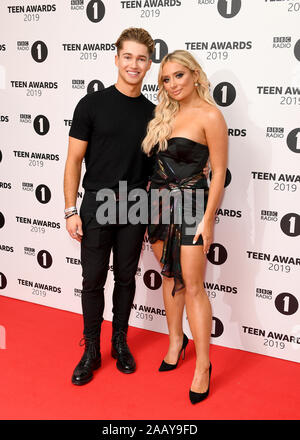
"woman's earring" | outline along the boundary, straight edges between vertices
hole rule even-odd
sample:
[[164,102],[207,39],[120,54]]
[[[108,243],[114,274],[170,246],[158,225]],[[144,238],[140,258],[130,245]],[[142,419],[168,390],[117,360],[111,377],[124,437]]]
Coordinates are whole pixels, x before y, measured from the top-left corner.
[[193,86],[198,87],[199,85],[199,83],[197,82],[193,84],[195,85]]

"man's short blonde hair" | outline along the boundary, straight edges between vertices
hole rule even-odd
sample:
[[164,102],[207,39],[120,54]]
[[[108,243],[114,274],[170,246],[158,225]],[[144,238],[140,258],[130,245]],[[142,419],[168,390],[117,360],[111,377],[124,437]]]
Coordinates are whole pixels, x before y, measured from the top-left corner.
[[119,54],[119,52],[123,47],[123,42],[126,41],[134,41],[141,44],[146,45],[150,58],[154,51],[154,42],[151,36],[145,29],[141,28],[136,28],[132,27],[124,30],[119,37],[115,44],[117,49],[117,53]]

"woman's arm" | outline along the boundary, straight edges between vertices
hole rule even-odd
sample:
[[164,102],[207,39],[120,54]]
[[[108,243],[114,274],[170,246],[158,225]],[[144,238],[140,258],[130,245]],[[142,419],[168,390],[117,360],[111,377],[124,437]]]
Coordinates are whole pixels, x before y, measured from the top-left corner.
[[208,201],[205,213],[204,215],[206,219],[215,219],[215,213],[221,199],[223,192],[227,166],[228,152],[228,132],[225,120],[221,112],[217,108],[213,108],[208,114],[205,128],[205,132],[209,150],[210,161],[212,172],[212,178],[210,183]]
[[226,123],[222,114],[216,107],[211,107],[206,114],[204,125],[207,143],[209,148],[210,161],[212,172],[212,178],[210,183],[208,200],[203,219],[200,223],[194,238],[195,243],[198,239],[199,235],[202,234],[203,242],[203,249],[204,253],[207,253],[213,238],[213,227],[216,210],[220,202],[223,192],[227,166],[228,150],[228,133]]

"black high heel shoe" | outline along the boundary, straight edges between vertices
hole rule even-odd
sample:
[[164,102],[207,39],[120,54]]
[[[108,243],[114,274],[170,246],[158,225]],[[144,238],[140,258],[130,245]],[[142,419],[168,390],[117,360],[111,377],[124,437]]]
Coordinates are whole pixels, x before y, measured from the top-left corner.
[[210,362],[209,373],[209,380],[207,392],[201,393],[194,392],[190,390],[189,393],[190,400],[193,405],[202,401],[206,398],[208,397],[210,385],[210,380],[211,376],[212,366]]
[[163,360],[160,366],[158,371],[162,372],[165,371],[169,371],[173,370],[177,367],[182,351],[183,353],[182,359],[186,358],[185,357],[185,350],[189,340],[185,334],[183,334],[183,342],[182,347],[180,350],[176,364],[169,364],[167,363]]

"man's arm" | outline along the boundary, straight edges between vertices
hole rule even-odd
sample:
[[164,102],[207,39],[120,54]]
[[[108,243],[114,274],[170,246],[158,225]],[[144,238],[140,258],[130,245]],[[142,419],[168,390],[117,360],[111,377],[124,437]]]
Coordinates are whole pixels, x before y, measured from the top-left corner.
[[[81,174],[82,163],[86,150],[88,141],[84,141],[71,137],[69,137],[68,153],[65,167],[64,178],[65,209],[76,206],[77,195]],[[75,214],[66,220],[66,228],[72,238],[80,241],[83,234],[82,229],[82,224],[79,215]]]

